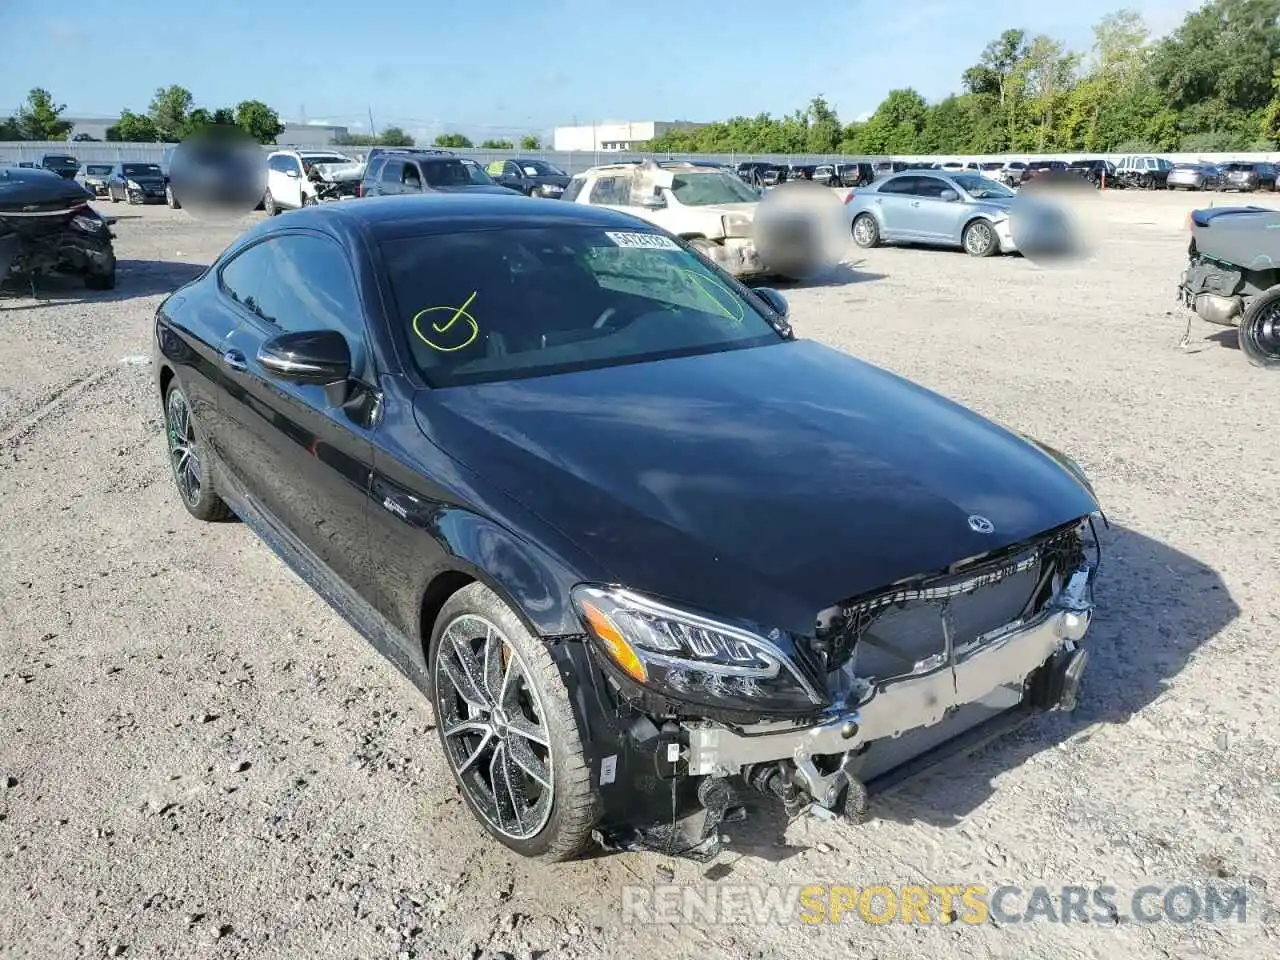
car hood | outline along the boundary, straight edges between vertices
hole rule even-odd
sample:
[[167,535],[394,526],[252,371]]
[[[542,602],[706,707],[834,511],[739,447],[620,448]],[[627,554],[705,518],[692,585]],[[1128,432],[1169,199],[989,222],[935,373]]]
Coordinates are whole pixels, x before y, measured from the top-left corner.
[[[769,346],[490,384],[420,391],[414,402],[419,426],[434,443],[570,538],[602,568],[588,573],[699,608],[801,633],[812,632],[816,613],[837,602],[1031,537],[1096,510],[1096,502],[1082,481],[1042,448],[936,394],[853,357],[807,340]],[[993,522],[994,534],[976,534],[967,521],[975,513]]]
[[749,218],[754,218],[758,207],[758,202],[750,201],[748,202],[712,204],[702,205],[682,205],[682,209],[694,213],[714,216],[735,215],[743,215]]

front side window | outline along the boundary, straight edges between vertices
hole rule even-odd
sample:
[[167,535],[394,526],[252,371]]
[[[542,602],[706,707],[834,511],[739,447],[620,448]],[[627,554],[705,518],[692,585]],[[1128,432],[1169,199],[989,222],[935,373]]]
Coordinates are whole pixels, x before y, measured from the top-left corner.
[[672,239],[659,233],[581,227],[540,227],[416,237],[385,242],[382,249],[394,302],[393,322],[401,327],[417,367],[431,386],[446,386],[509,379],[777,343],[783,339],[761,308],[730,278],[714,270]]
[[334,241],[318,236],[295,234],[271,238],[256,244],[236,255],[220,270],[219,279],[223,292],[261,320],[282,332],[297,332],[327,329],[343,333],[352,352],[353,369],[362,370],[365,359],[365,341],[361,307],[351,268],[345,253]]
[[403,181],[404,161],[400,160],[388,160],[382,168],[381,179],[383,183],[397,184]]
[[122,165],[123,174],[127,177],[159,177],[163,175],[159,164],[149,163],[127,163]]

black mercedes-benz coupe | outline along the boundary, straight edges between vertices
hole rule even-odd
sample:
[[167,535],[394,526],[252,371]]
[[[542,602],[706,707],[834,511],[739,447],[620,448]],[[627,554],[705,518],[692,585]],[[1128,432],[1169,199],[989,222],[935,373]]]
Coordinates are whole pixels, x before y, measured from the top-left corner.
[[788,812],[863,818],[867,790],[1031,713],[1074,705],[1093,608],[1098,503],[1076,462],[890,373],[795,334],[776,290],[750,290],[656,226],[610,209],[513,197],[455,195],[380,199],[303,209],[255,225],[231,245],[202,276],[167,297],[155,316],[157,382],[176,487],[187,510],[202,521],[240,517],[431,699],[444,753],[471,811],[497,839],[523,855],[562,860],[595,845],[711,856],[723,822],[744,815],[749,795],[779,800]]

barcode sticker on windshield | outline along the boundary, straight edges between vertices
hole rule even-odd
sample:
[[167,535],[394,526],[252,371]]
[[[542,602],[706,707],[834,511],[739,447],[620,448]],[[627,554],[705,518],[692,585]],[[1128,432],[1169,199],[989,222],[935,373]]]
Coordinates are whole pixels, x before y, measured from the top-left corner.
[[606,232],[605,234],[616,246],[630,248],[668,250],[679,250],[680,248],[674,241],[667,237],[655,234],[624,232]]

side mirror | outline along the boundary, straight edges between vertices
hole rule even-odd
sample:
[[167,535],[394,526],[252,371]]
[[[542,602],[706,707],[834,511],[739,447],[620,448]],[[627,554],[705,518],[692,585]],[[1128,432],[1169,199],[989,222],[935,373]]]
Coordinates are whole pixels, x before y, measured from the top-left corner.
[[764,287],[758,287],[753,290],[775,313],[785,319],[789,316],[789,305],[783,294],[774,288]]
[[298,179],[300,175],[297,169],[289,169],[285,171],[287,176],[294,179]]
[[326,386],[347,381],[351,372],[351,360],[350,349],[344,335],[331,330],[283,333],[261,345],[257,358],[267,373],[274,378],[294,383]]
[[959,195],[955,190],[949,189],[944,189],[940,195],[940,199],[947,202],[953,202],[959,200]]

